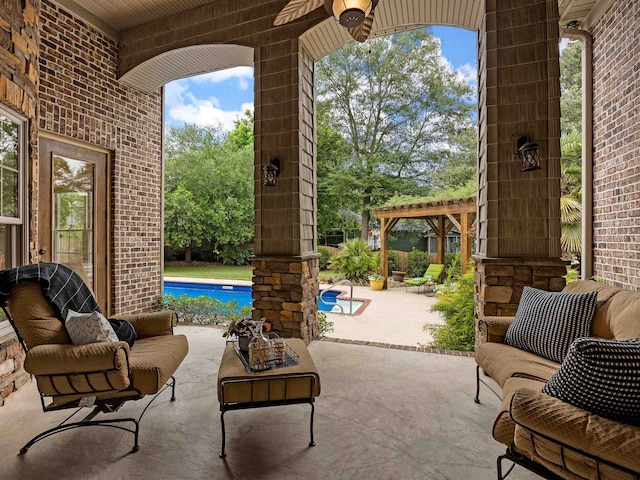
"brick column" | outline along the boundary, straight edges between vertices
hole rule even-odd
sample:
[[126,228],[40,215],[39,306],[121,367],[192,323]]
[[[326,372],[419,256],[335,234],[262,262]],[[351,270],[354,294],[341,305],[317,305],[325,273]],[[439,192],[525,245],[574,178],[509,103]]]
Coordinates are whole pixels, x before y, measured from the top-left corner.
[[[476,271],[477,315],[511,315],[515,313],[523,287],[529,285],[547,290],[558,291],[564,287],[565,263],[561,260],[560,235],[560,116],[558,5],[556,0],[523,0],[516,3],[488,0],[479,38],[479,119],[481,125],[479,143],[477,239]],[[517,152],[516,138],[526,136],[540,145],[541,170],[521,172]]]
[[[283,336],[303,338],[307,343],[317,336],[318,253],[316,253],[315,184],[314,62],[310,55],[300,47],[297,38],[256,49],[255,76],[255,170],[254,174],[255,214],[254,301],[254,318],[265,318],[272,322],[274,330]],[[263,186],[263,168],[275,159],[280,161],[280,172],[275,186]]]

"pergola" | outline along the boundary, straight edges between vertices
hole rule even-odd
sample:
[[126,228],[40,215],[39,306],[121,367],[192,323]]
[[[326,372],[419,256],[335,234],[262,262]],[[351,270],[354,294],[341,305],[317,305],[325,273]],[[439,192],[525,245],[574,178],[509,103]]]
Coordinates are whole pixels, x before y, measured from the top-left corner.
[[388,270],[388,235],[400,219],[424,219],[429,226],[437,236],[437,262],[444,264],[445,260],[445,238],[454,226],[459,230],[461,239],[461,268],[464,273],[469,267],[469,262],[472,254],[471,229],[476,212],[476,197],[470,197],[409,204],[379,207],[372,209],[373,215],[380,220],[381,253],[383,260],[382,268],[383,276]]

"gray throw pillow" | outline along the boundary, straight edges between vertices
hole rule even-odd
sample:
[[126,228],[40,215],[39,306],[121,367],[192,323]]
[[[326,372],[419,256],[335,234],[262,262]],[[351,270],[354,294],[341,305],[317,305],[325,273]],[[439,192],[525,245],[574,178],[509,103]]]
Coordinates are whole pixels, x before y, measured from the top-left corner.
[[596,415],[622,422],[640,426],[640,339],[622,341],[591,338],[580,338],[574,342],[560,368],[542,389],[543,393],[550,395]]
[[542,291],[528,286],[524,288],[515,318],[505,334],[505,343],[523,350],[531,352],[561,364],[573,342],[577,338],[589,336],[597,305],[597,292],[581,294]]
[[114,341],[118,341],[118,337],[108,321],[101,313],[96,311],[89,313],[79,313],[69,309],[65,323],[66,329],[73,344],[80,345],[97,342]]

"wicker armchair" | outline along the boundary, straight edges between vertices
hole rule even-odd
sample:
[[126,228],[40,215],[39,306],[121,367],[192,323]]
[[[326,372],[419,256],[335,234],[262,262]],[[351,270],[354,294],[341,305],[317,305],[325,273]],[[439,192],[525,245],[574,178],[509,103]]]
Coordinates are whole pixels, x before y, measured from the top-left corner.
[[[56,433],[78,427],[92,425],[108,426],[134,433],[133,453],[138,450],[139,423],[149,404],[164,390],[171,387],[171,401],[175,400],[175,379],[173,375],[189,351],[185,335],[173,335],[174,313],[166,311],[145,314],[119,315],[117,319],[128,320],[136,332],[137,338],[131,348],[126,341],[105,341],[80,345],[72,344],[59,312],[44,296],[43,285],[35,281],[21,281],[12,288],[4,310],[17,334],[26,354],[24,369],[35,376],[44,412],[73,408],[78,410],[56,427],[41,433],[32,439],[19,452],[24,455],[33,444]],[[93,419],[99,414],[115,412],[127,401],[140,399],[148,395],[154,395],[138,418]],[[77,422],[71,422],[72,417],[81,411],[83,407],[93,407],[89,414]],[[69,264],[71,268],[88,284],[86,274],[81,264]]]

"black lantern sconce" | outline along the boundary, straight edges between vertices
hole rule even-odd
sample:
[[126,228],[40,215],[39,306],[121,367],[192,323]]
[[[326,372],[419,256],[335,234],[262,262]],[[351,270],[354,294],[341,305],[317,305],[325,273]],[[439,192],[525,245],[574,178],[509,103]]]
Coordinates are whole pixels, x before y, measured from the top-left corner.
[[529,136],[519,136],[516,141],[516,155],[521,163],[521,171],[523,172],[536,170],[540,170],[540,148],[539,144],[532,142]]
[[264,180],[263,184],[266,186],[274,186],[277,184],[276,179],[279,175],[281,171],[280,163],[280,159],[272,159],[269,164],[263,167],[264,173]]

